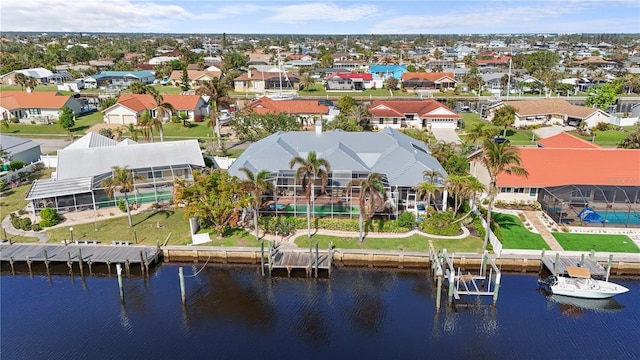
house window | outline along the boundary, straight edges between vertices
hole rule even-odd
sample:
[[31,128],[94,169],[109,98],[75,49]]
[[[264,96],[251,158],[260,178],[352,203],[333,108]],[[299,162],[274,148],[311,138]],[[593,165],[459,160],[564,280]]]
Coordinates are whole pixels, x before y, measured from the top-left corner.
[[524,193],[524,188],[520,187],[516,188],[514,188],[514,193]]
[[384,118],[380,118],[379,120],[379,124],[382,125],[384,124]]
[[39,108],[32,108],[28,109],[29,114],[32,115],[40,115],[41,113],[41,109]]
[[156,178],[162,178],[162,171],[155,171],[153,172],[149,171],[147,175],[147,176],[149,179]]
[[393,119],[393,123],[395,126],[398,122],[398,119],[396,118]]
[[179,169],[175,170],[175,176],[178,176],[179,177],[183,175],[183,171],[182,169]]
[[500,190],[500,192],[505,193],[509,193],[513,192],[513,189],[510,187],[501,187]]
[[537,188],[530,188],[529,192],[529,196],[536,196],[537,194]]

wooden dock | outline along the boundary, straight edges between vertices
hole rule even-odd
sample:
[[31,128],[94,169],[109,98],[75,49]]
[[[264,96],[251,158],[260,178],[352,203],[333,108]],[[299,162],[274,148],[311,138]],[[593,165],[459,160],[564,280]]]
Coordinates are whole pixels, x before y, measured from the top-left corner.
[[552,274],[565,274],[567,266],[575,266],[587,268],[593,277],[599,278],[603,278],[607,275],[607,271],[599,263],[592,259],[583,255],[582,257],[556,256],[542,256],[542,265]]
[[71,271],[74,264],[78,264],[80,271],[83,271],[84,264],[88,264],[90,271],[93,264],[105,264],[111,271],[111,264],[124,264],[127,274],[132,263],[140,265],[143,274],[148,271],[149,265],[158,261],[158,257],[162,254],[161,249],[157,247],[125,245],[59,244],[27,244],[0,245],[0,261],[10,263],[13,271],[14,263],[21,262],[27,263],[30,270],[32,262],[44,262],[48,271],[50,263],[66,263]]
[[297,270],[304,270],[308,278],[315,272],[315,278],[321,270],[323,272],[331,273],[333,254],[332,243],[327,251],[320,252],[316,242],[315,251],[311,246],[308,251],[303,250],[287,249],[287,250],[271,247],[271,244],[268,245],[267,263],[261,263],[262,269],[268,269],[270,276],[274,269],[285,269],[289,277],[292,271]]

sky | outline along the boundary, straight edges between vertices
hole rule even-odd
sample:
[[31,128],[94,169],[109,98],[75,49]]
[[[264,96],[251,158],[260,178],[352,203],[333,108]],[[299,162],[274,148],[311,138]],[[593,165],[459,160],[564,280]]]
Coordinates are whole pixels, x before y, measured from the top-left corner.
[[313,1],[186,0],[11,0],[0,2],[0,31],[61,32],[169,33],[227,34],[326,34],[330,35],[359,34],[496,34],[519,33],[640,33],[640,0],[555,0],[459,1],[455,0],[385,1]]

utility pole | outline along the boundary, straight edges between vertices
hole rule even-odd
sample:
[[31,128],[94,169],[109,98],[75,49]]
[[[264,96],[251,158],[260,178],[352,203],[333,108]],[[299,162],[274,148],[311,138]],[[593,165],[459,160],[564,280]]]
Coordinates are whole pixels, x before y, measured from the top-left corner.
[[510,57],[509,62],[509,68],[508,77],[507,90],[506,99],[508,102],[509,98],[510,92],[511,72],[512,64],[512,60]]

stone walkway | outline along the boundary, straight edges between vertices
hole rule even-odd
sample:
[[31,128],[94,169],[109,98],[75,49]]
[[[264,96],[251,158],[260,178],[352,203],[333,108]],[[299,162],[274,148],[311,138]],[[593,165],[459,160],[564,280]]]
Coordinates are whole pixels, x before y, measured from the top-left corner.
[[538,215],[541,212],[537,211],[523,211],[524,214],[529,221],[545,241],[552,251],[562,251],[563,249],[562,247],[553,236],[546,226],[542,221]]
[[33,237],[38,239],[39,243],[45,243],[49,240],[49,236],[46,234],[33,231],[27,231],[16,229],[12,225],[9,214],[2,221],[2,226],[6,233],[13,235],[16,235],[24,237]]

